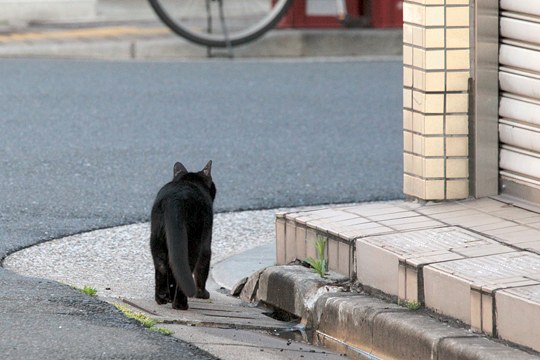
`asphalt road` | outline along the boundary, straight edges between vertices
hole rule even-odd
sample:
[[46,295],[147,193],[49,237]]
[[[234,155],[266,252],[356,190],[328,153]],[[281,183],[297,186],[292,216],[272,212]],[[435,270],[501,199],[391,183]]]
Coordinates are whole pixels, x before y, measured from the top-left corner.
[[[217,211],[227,211],[317,204],[397,199],[401,197],[402,157],[402,67],[400,61],[284,61],[128,62],[95,62],[20,60],[0,60],[0,67],[0,246],[0,258],[13,251],[49,239],[98,228],[147,221],[153,198],[159,187],[171,177],[174,161],[181,161],[190,169],[200,169],[212,158],[214,179],[218,188]],[[158,358],[155,351],[164,356],[192,353],[198,351],[184,344],[144,331],[123,318],[107,305],[91,300],[64,286],[49,282],[21,277],[0,269],[0,351],[14,357],[28,357],[48,351],[59,357],[92,357]]]

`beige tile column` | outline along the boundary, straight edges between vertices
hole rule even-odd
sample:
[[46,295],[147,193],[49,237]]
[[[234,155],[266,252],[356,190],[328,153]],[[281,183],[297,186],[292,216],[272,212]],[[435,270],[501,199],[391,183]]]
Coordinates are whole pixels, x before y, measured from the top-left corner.
[[446,200],[467,198],[469,194],[468,135],[469,124],[468,111],[469,98],[468,91],[471,59],[470,38],[471,28],[469,0],[405,0],[404,5],[403,53],[404,69],[404,191],[406,195],[425,200]]

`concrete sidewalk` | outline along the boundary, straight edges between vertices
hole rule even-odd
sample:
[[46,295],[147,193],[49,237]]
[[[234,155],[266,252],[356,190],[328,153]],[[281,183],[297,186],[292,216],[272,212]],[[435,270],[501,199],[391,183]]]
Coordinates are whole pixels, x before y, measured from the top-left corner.
[[[32,57],[94,59],[115,59],[119,60],[134,59],[148,60],[171,59],[204,58],[208,57],[208,48],[192,44],[172,33],[158,20],[146,0],[98,0],[96,12],[96,18],[84,21],[40,22],[2,26],[0,37],[0,57]],[[380,56],[400,56],[402,52],[402,29],[338,29],[334,30],[284,29],[271,31],[258,41],[234,48],[234,57],[301,57]],[[226,55],[223,50],[214,49],[212,53],[216,56]]]

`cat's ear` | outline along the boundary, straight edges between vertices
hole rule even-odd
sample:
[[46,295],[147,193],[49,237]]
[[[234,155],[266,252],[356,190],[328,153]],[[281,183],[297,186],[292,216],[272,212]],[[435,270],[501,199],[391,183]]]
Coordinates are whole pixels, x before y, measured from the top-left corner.
[[175,178],[178,176],[184,175],[184,174],[188,173],[188,172],[184,165],[179,162],[176,162],[173,169],[173,178]]
[[210,160],[202,171],[205,176],[210,177],[211,177],[211,172],[212,160]]

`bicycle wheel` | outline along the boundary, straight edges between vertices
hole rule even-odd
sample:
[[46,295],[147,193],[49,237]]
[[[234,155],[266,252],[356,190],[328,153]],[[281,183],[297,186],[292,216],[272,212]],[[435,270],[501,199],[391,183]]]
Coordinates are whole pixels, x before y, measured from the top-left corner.
[[243,44],[255,40],[274,27],[286,11],[293,0],[149,0],[152,7],[160,19],[174,32],[190,41],[202,45],[213,47],[225,47]]

